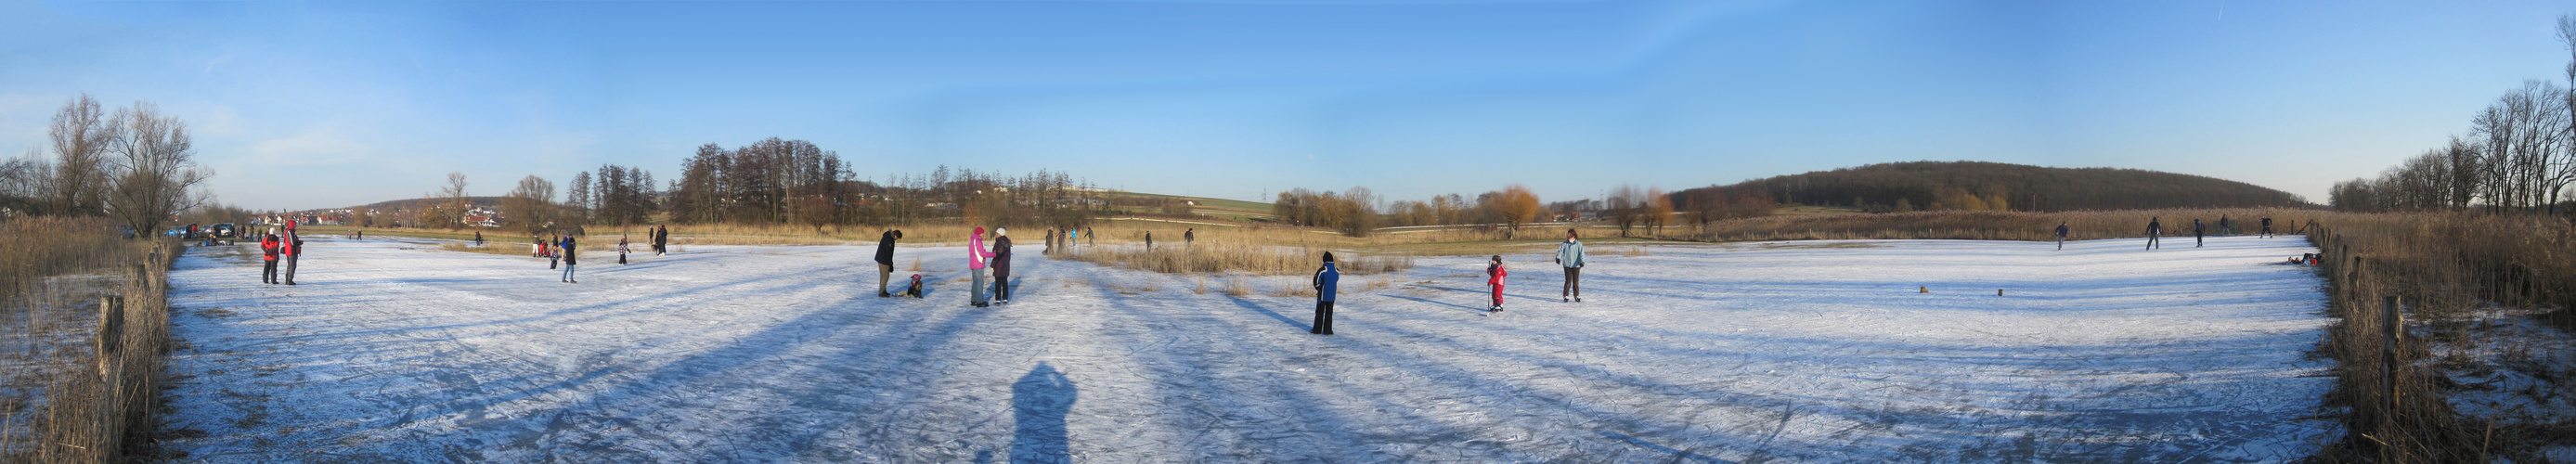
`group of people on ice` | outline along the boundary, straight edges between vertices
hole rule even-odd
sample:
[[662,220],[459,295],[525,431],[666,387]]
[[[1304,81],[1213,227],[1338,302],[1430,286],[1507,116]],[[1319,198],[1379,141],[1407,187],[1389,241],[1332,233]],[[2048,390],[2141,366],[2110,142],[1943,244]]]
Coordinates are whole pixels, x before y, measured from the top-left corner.
[[[2161,249],[2161,237],[2164,232],[2160,217],[2152,217],[2146,227],[2146,250]],[[2208,225],[2195,217],[2192,221],[2192,229],[2195,239],[2195,247],[2205,246],[2205,238],[2208,234]],[[2234,235],[2239,233],[2235,222],[2223,214],[2218,221],[2219,235]],[[2070,228],[2064,220],[2055,228],[2055,237],[2058,250],[2063,250],[2064,243],[2069,239]],[[2274,235],[2272,217],[2260,217],[2259,236],[2267,238]]]
[[[304,249],[304,242],[295,231],[296,224],[290,221],[285,224],[282,237],[274,228],[261,237],[261,246],[264,260],[262,276],[263,283],[270,284],[296,285],[294,279],[297,262]],[[281,260],[285,264],[282,273],[280,267]]]

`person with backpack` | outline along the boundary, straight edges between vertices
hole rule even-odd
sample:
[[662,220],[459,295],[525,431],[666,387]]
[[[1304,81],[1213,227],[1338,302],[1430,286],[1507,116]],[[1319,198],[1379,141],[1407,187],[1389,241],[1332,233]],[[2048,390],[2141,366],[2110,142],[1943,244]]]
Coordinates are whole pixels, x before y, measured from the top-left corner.
[[881,234],[880,242],[874,258],[880,272],[880,289],[879,296],[883,298],[893,296],[886,291],[890,276],[894,269],[894,254],[896,241],[902,237],[903,233],[899,230],[890,229]]
[[297,285],[294,280],[297,264],[304,244],[296,230],[295,223],[289,222],[286,227],[285,235],[281,237],[280,254],[284,260],[283,280],[285,285]]
[[1334,257],[1329,251],[1323,255],[1323,262],[1313,277],[1313,285],[1317,293],[1317,304],[1310,333],[1321,335],[1332,335],[1332,321],[1337,292],[1339,274]]
[[272,230],[271,233],[263,234],[261,241],[261,246],[264,258],[263,273],[263,283],[270,284],[280,283],[278,268],[281,250],[281,240]]
[[1489,277],[1488,282],[1492,292],[1492,302],[1489,308],[1489,312],[1503,312],[1503,291],[1508,271],[1499,255],[1495,255],[1490,258],[1487,273]]
[[563,262],[563,269],[562,282],[567,283],[578,283],[575,277],[575,270],[577,266],[577,242],[574,237],[567,235],[562,238],[561,254]]
[[996,237],[991,248],[992,260],[990,264],[995,280],[992,291],[994,301],[999,304],[1008,304],[1011,298],[1010,293],[1010,269],[1012,241],[1007,234],[1007,228],[997,228],[995,231]]
[[1567,239],[1561,243],[1555,261],[1565,268],[1565,279],[1561,297],[1564,302],[1580,302],[1579,271],[1586,264],[1583,244],[1577,238],[1576,229],[1569,228]]
[[987,260],[994,256],[987,248],[982,227],[974,227],[967,250],[969,254],[969,271],[972,282],[970,289],[970,305],[979,308],[989,307],[986,291],[986,276]]
[[2160,218],[2151,217],[2150,223],[2147,227],[2146,233],[2148,240],[2146,249],[2151,250],[2160,248],[2160,235],[2162,231],[2160,223]]
[[2061,220],[2061,224],[2055,229],[2055,235],[2057,243],[2057,250],[2062,251],[2064,242],[2067,240],[2069,233],[2069,225],[2065,222]]

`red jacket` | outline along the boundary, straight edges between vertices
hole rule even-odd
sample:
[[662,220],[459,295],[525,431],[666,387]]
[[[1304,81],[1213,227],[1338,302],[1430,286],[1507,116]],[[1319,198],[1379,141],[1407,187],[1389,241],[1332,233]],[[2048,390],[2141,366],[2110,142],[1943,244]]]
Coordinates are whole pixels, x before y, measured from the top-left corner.
[[267,235],[262,238],[261,243],[265,260],[270,261],[278,261],[281,250],[279,239],[273,235]]
[[301,239],[290,229],[287,234],[280,239],[280,254],[287,256],[300,256]]
[[1508,272],[1505,267],[1497,265],[1492,268],[1489,279],[1489,285],[1494,285],[1499,286],[1504,285]]

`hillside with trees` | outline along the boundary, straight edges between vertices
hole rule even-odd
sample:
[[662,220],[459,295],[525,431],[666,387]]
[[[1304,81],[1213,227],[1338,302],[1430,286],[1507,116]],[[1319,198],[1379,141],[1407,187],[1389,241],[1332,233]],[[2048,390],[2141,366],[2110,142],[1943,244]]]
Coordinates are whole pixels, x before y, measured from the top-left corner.
[[1972,161],[1940,162],[1924,161],[1880,164],[1751,180],[1735,184],[1683,190],[1672,195],[1678,201],[1689,204],[1693,198],[1723,198],[1767,195],[1781,203],[1851,207],[1873,212],[1897,212],[1923,210],[2053,211],[2182,208],[2306,207],[2314,206],[2295,194],[2245,183],[2201,176],[2133,169],[2107,168],[2060,168]]

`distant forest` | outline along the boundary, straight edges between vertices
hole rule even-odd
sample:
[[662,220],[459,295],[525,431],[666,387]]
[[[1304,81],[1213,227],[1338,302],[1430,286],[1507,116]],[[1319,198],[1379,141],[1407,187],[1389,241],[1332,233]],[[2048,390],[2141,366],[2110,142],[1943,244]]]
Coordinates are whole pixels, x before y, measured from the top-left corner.
[[1946,162],[1926,161],[1878,164],[1752,180],[1730,185],[1705,187],[1674,192],[1674,198],[1686,203],[1691,199],[1764,194],[1788,204],[1853,207],[1873,212],[1898,212],[1920,210],[1998,210],[2043,211],[2180,208],[2269,207],[2315,207],[2295,194],[2239,182],[2201,176],[2132,169],[2106,168],[2059,168],[1972,161]]

